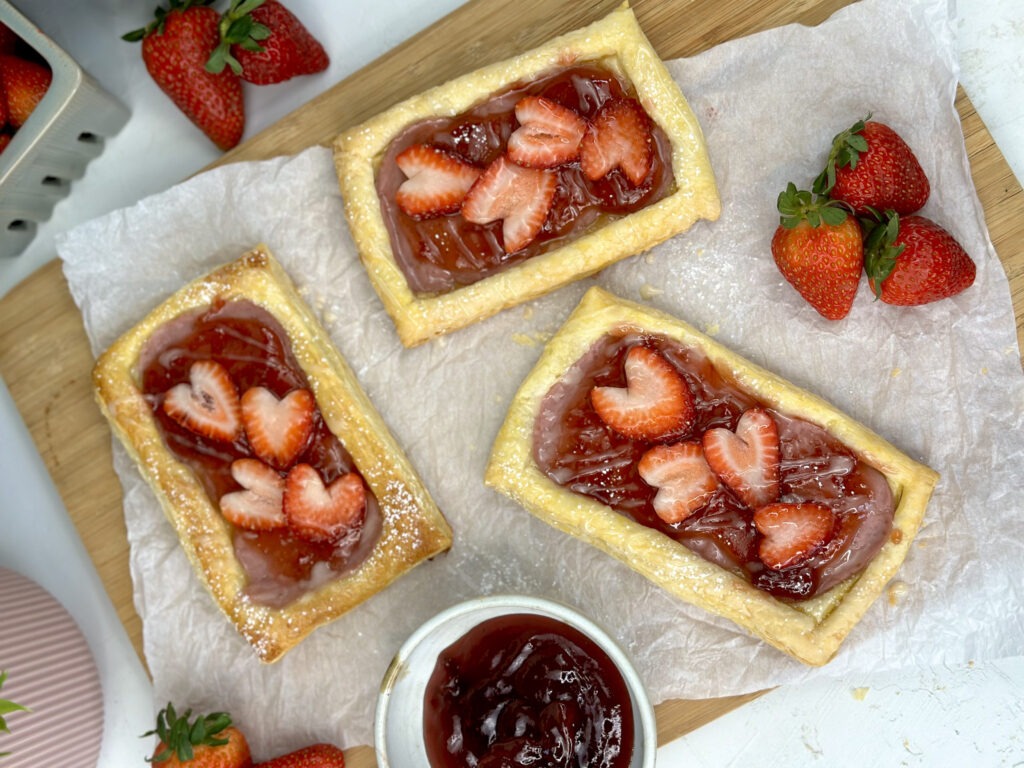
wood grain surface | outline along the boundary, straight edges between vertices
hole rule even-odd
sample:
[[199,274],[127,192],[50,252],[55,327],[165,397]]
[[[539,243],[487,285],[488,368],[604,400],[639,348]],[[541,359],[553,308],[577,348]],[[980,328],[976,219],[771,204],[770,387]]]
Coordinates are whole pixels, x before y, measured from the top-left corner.
[[[134,609],[120,486],[111,468],[111,435],[93,401],[89,380],[93,362],[79,313],[71,298],[57,260],[37,271],[0,301],[0,372],[27,425],[136,649],[142,657],[141,622]],[[407,96],[490,62],[505,58],[600,17],[619,4],[619,0],[599,0],[584,3],[571,0],[473,0],[227,154],[217,164],[291,154],[316,144],[328,144],[337,133]],[[635,0],[633,7],[642,26],[663,59],[694,55],[721,42],[787,23],[819,24],[849,0],[732,0]],[[993,243],[1009,277],[1019,340],[1024,340],[1024,197],[1021,188],[963,91],[956,98],[972,170]],[[721,699],[665,702],[657,708],[661,744],[693,730],[759,694]],[[371,748],[361,747],[348,751],[350,768],[367,768],[376,764]]]

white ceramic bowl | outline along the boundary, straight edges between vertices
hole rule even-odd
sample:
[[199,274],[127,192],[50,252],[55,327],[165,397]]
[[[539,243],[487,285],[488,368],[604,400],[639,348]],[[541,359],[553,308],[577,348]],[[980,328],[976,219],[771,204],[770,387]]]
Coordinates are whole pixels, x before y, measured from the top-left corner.
[[574,610],[556,602],[532,597],[511,595],[478,598],[457,605],[433,617],[412,634],[397,653],[383,679],[375,717],[375,748],[380,768],[425,768],[428,764],[423,737],[423,707],[426,685],[434,669],[438,655],[480,623],[506,614],[529,613],[559,620],[580,631],[597,643],[612,660],[621,674],[631,696],[634,727],[634,749],[629,768],[654,768],[657,743],[655,715],[642,683],[630,660],[612,639],[596,624]]

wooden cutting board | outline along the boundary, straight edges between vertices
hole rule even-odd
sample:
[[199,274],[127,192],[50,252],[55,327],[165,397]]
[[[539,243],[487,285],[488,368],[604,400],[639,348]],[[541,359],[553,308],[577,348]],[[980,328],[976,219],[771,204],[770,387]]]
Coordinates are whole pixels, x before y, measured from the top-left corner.
[[[79,313],[71,298],[57,260],[37,271],[0,301],[0,370],[73,519],[133,643],[142,658],[141,622],[134,609],[120,487],[111,467],[110,433],[93,402],[89,381],[92,360]],[[295,153],[315,144],[328,144],[338,132],[421,90],[483,65],[512,55],[600,17],[618,5],[621,0],[596,0],[584,3],[571,0],[471,0],[466,5],[233,150],[216,164]],[[721,42],[787,23],[818,24],[850,0],[730,0],[635,0],[633,7],[644,30],[663,59],[694,55]],[[1024,339],[1024,198],[1021,188],[962,90],[957,100],[973,175],[993,242],[1010,279],[1019,339]],[[663,744],[752,699],[755,695],[710,700],[666,702],[658,707],[659,736]],[[358,747],[348,753],[351,768],[374,766],[373,750]]]

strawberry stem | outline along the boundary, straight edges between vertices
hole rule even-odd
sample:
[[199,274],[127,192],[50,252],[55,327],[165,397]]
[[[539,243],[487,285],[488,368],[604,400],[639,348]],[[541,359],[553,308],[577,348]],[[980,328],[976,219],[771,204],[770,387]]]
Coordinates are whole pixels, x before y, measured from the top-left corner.
[[[10,729],[5,720],[5,716],[18,711],[22,711],[29,712],[30,710],[26,707],[9,700],[4,699],[0,699],[0,732],[10,733]],[[0,689],[2,687],[7,678],[7,671],[0,671]],[[0,752],[0,757],[5,757],[11,753],[6,752]]]
[[125,33],[121,39],[128,42],[138,42],[151,34],[162,34],[167,16],[173,11],[184,11],[191,7],[206,6],[210,5],[214,0],[170,0],[169,8],[158,6],[154,13],[155,19],[144,27]]
[[230,50],[233,45],[238,45],[245,50],[258,54],[266,49],[259,42],[265,40],[271,35],[271,29],[259,23],[251,16],[251,12],[263,4],[266,0],[233,0],[231,6],[222,16],[219,26],[220,42],[211,55],[205,67],[211,73],[218,74],[228,65],[236,75],[241,75],[242,67]]
[[871,112],[863,120],[859,120],[847,130],[841,132],[834,137],[825,168],[814,181],[812,185],[812,190],[815,194],[824,196],[829,194],[835,185],[837,167],[846,167],[855,168],[858,162],[860,154],[868,150],[868,145],[861,133],[864,129],[866,121],[870,120]]
[[847,211],[842,203],[822,196],[814,197],[810,191],[798,189],[794,183],[789,182],[785,190],[779,194],[777,205],[780,215],[780,224],[787,229],[793,229],[805,220],[817,229],[822,223],[831,226],[838,226],[847,218]]
[[221,746],[229,743],[229,739],[221,735],[232,723],[230,716],[222,711],[203,716],[197,716],[194,722],[190,722],[191,708],[179,715],[170,702],[167,707],[158,713],[156,728],[143,734],[142,737],[156,735],[165,748],[148,760],[154,763],[167,762],[173,755],[179,762],[187,762],[194,757],[194,748],[198,746]]
[[900,255],[904,251],[905,245],[894,245],[899,232],[899,216],[895,211],[889,210],[871,225],[865,238],[865,270],[876,299],[881,297],[881,285],[892,272]]

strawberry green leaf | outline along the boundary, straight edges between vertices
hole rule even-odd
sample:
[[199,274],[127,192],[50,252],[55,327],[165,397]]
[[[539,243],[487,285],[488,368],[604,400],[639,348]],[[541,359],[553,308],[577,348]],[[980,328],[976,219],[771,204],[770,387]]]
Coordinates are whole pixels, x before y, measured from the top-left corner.
[[122,40],[129,42],[137,42],[152,34],[162,34],[167,15],[171,11],[184,11],[191,7],[209,6],[215,0],[171,0],[169,7],[157,6],[154,12],[154,20],[144,27],[127,33],[121,36]]
[[799,190],[794,183],[789,182],[786,189],[778,196],[777,207],[780,214],[780,225],[788,229],[796,228],[802,221],[806,221],[813,227],[817,227],[824,223],[831,226],[837,226],[845,220],[847,212],[842,203],[820,196],[815,197],[811,191]]
[[205,65],[205,69],[212,74],[219,74],[224,70],[225,66],[229,66],[235,75],[241,74],[242,69],[240,64],[230,53],[229,45],[225,42],[221,42],[213,51]]
[[[4,716],[19,711],[31,711],[26,707],[9,700],[0,699],[0,732],[10,732]],[[0,687],[1,689],[7,678],[7,671],[0,671]]]
[[230,739],[222,734],[233,722],[228,714],[219,712],[197,717],[194,721],[190,721],[191,713],[190,709],[179,715],[170,702],[166,708],[158,713],[156,728],[141,735],[145,737],[156,735],[167,748],[151,758],[154,763],[166,762],[174,755],[181,763],[193,759],[195,746],[220,746],[229,743]]
[[266,50],[258,43],[270,37],[272,30],[258,22],[250,14],[266,0],[234,0],[230,8],[222,16],[219,25],[220,42],[206,64],[206,69],[215,74],[220,73],[228,65],[237,76],[242,73],[242,66],[231,53],[231,47],[236,45],[249,52],[258,53]]
[[896,245],[895,241],[899,233],[899,215],[892,211],[888,212],[868,230],[865,240],[865,270],[877,299],[881,296],[881,285],[892,272],[900,255],[904,249],[904,245]]
[[847,216],[846,211],[838,207],[828,205],[824,205],[819,210],[823,221],[827,224],[833,226],[837,226],[843,223]]
[[859,120],[847,130],[841,132],[834,137],[832,143],[825,167],[812,183],[812,190],[815,194],[824,196],[830,193],[835,184],[837,167],[846,167],[855,168],[858,162],[860,154],[867,151],[868,145],[866,140],[861,133],[864,129],[866,121],[870,119],[871,112],[863,120]]

